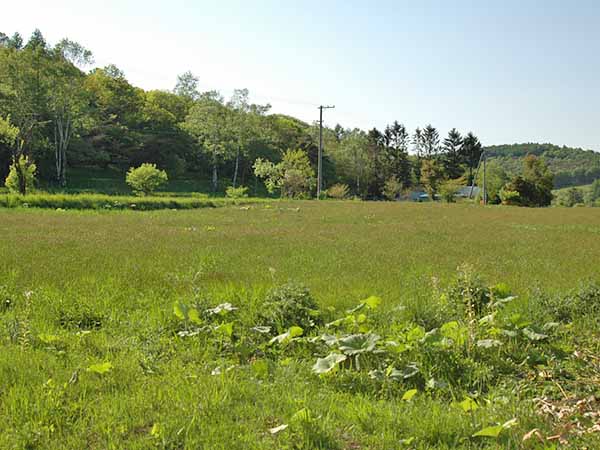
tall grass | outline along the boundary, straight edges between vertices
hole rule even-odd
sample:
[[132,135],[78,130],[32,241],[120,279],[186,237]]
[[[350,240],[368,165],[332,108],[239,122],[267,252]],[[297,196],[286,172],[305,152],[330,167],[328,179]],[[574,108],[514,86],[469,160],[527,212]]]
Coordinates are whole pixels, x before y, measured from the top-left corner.
[[[537,427],[547,437],[554,431],[554,423],[539,412],[533,398],[540,395],[551,401],[565,401],[561,389],[577,399],[594,395],[599,334],[593,315],[598,291],[588,288],[565,295],[584,278],[600,279],[600,216],[596,209],[544,210],[456,205],[339,202],[265,202],[196,211],[131,211],[30,209],[0,209],[0,448],[67,449],[93,448],[340,449],[378,448],[457,449],[536,448],[536,442],[522,443],[522,434]],[[415,325],[428,332],[453,319],[470,328],[474,325],[447,305],[446,287],[453,283],[458,265],[468,262],[488,285],[505,282],[518,297],[496,316],[497,323],[481,322],[487,333],[499,332],[509,324],[530,321],[540,334],[548,321],[560,321],[547,342],[539,343],[498,334],[513,361],[497,348],[475,350],[490,355],[495,370],[478,360],[457,359],[458,352],[444,349],[414,355],[419,346],[406,351],[384,341],[405,337]],[[460,382],[439,390],[422,386],[430,377],[421,379],[418,393],[411,401],[401,400],[411,381],[390,381],[383,389],[369,374],[368,363],[360,373],[348,365],[334,377],[318,376],[310,370],[317,358],[326,355],[320,333],[339,334],[327,321],[350,316],[356,334],[365,326],[383,338],[376,358],[401,370],[415,357],[421,368],[440,367],[434,381],[466,373],[478,383]],[[282,327],[294,324],[294,317],[273,313],[277,297],[269,290],[290,280],[307,285],[315,302],[305,303],[321,315],[297,315],[306,329],[303,340],[270,345],[260,326]],[[496,439],[471,437],[477,431],[516,418],[519,423]],[[372,294],[383,300],[373,317],[366,311],[346,312]],[[598,438],[586,435],[570,442],[573,448],[598,448]],[[474,415],[455,406],[467,396],[481,405]],[[228,302],[236,309],[228,313],[215,312],[213,307]],[[183,305],[198,310],[199,316],[179,316]],[[280,432],[269,432],[280,425],[289,425]]]
[[183,197],[151,196],[144,197],[124,196],[112,196],[101,194],[64,194],[34,193],[23,196],[15,194],[0,195],[0,207],[11,208],[22,207],[41,208],[62,209],[125,210],[139,210],[144,211],[166,209],[188,209],[211,208],[235,204],[259,203],[260,199],[242,199],[210,198],[205,195]]

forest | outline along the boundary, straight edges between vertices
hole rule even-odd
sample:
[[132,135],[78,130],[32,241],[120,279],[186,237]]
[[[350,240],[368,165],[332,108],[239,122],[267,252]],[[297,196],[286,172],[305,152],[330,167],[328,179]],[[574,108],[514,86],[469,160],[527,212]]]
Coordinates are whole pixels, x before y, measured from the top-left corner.
[[[20,130],[21,152],[35,162],[39,181],[49,187],[68,187],[71,168],[95,168],[125,172],[128,168],[146,162],[154,163],[167,171],[172,178],[183,177],[210,180],[210,188],[215,191],[229,185],[252,185],[255,178],[253,164],[257,158],[279,162],[287,150],[300,150],[308,156],[311,166],[316,167],[318,148],[318,126],[288,116],[270,113],[270,105],[251,104],[249,91],[237,89],[228,100],[216,91],[201,92],[199,77],[189,72],[179,75],[172,91],[145,91],[130,84],[121,70],[114,66],[88,70],[93,64],[92,52],[67,38],[54,45],[47,43],[41,32],[37,29],[27,42],[19,35],[0,34],[0,116],[10,119],[11,124]],[[483,146],[472,132],[463,136],[454,128],[444,140],[431,124],[412,132],[399,122],[394,121],[384,129],[366,131],[335,126],[324,130],[325,155],[323,165],[324,186],[346,183],[355,195],[366,198],[382,197],[386,181],[394,180],[403,189],[422,184],[423,164],[430,178],[456,178],[473,172],[479,161]],[[14,153],[6,143],[0,148],[0,177],[5,178]]]
[[534,155],[544,159],[554,175],[554,184],[555,188],[584,185],[589,184],[600,178],[600,153],[594,151],[549,144],[528,143],[529,144],[496,145],[486,147],[485,151],[488,158],[495,161],[509,173],[519,172],[523,158],[528,155]]
[[[178,180],[187,183],[184,190],[223,195],[228,188],[244,187],[253,197],[279,193],[283,196],[305,197],[314,195],[319,143],[319,126],[286,115],[272,113],[270,104],[253,104],[248,89],[236,89],[228,99],[216,91],[202,91],[199,77],[190,72],[178,75],[173,90],[144,90],[132,85],[118,67],[93,68],[93,53],[78,43],[66,38],[54,45],[47,42],[40,30],[35,30],[26,42],[17,32],[10,36],[0,32],[0,137],[0,179],[10,178],[10,168],[14,166],[13,185],[24,194],[28,176],[31,184],[50,192],[77,192],[83,178],[87,187],[94,174],[101,173],[114,186],[123,180],[128,169],[152,163],[173,183]],[[410,198],[411,192],[424,192],[431,199],[452,199],[459,186],[483,183],[482,174],[477,171],[483,153],[490,161],[486,192],[491,203],[531,205],[540,200],[539,206],[550,205],[552,188],[590,184],[600,176],[600,155],[594,152],[545,144],[520,144],[485,147],[473,132],[462,133],[454,128],[445,137],[431,124],[411,130],[395,119],[382,130],[375,128],[366,131],[342,126],[324,127],[323,188],[333,197],[352,197],[364,199],[387,199]],[[527,157],[539,159],[528,164],[540,166],[533,172],[553,174],[543,195],[530,194],[537,189],[516,179],[526,173]],[[515,188],[527,199],[515,200]],[[106,183],[97,190],[107,193]],[[503,187],[508,195],[501,196]]]

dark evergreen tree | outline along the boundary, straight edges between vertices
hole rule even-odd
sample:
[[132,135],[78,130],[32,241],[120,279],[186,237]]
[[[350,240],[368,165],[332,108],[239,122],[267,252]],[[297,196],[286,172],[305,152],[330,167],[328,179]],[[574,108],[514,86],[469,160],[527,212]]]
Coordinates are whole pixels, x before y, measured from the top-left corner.
[[483,150],[482,144],[476,136],[471,132],[469,132],[463,141],[460,152],[462,162],[467,166],[468,172],[468,183],[470,184],[473,179],[473,174],[479,163]]
[[382,153],[384,170],[386,180],[394,177],[400,181],[405,188],[411,185],[411,167],[408,155],[408,149],[410,137],[405,126],[396,121],[391,125],[387,126],[383,135],[383,142],[384,144]]
[[384,150],[384,137],[382,133],[375,128],[374,128],[367,133],[367,157],[370,168],[369,172],[373,175],[367,182],[367,196],[371,198],[379,198],[381,197],[385,179],[382,166],[382,154]]
[[23,39],[20,34],[16,32],[8,39],[6,47],[18,50],[22,49],[23,45]]
[[413,166],[413,184],[419,185],[421,181],[421,169],[423,153],[423,133],[421,129],[417,128],[414,133],[412,138],[413,150],[415,154],[415,160]]
[[32,34],[28,42],[25,47],[25,49],[36,50],[40,50],[44,51],[47,50],[47,43],[40,30],[36,29]]
[[460,150],[463,143],[463,139],[460,133],[454,128],[448,133],[448,137],[443,142],[443,158],[442,160],[445,174],[447,178],[452,179],[459,178],[463,173],[461,165],[462,162]]
[[436,128],[431,125],[427,125],[422,132],[422,149],[424,158],[429,159],[437,158],[440,152],[440,138],[439,133]]

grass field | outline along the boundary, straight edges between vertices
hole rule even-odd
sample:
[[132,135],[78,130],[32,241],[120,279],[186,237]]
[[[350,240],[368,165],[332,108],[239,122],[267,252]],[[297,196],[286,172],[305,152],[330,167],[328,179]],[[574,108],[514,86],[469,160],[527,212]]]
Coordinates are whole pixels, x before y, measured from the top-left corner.
[[[248,205],[190,211],[64,211],[0,208],[0,449],[280,448],[556,448],[562,444],[549,438],[563,425],[541,413],[538,398],[565,401],[597,394],[597,360],[575,360],[574,352],[597,354],[598,329],[592,307],[562,321],[543,307],[578,287],[583,280],[600,280],[600,209],[529,209],[460,205],[311,201]],[[453,296],[444,292],[456,283],[457,267],[467,263],[489,286],[504,282],[518,298],[492,315],[522,331],[540,327],[526,342],[512,336],[491,353],[475,348],[473,337],[494,346],[505,338],[488,339],[505,325],[485,329],[466,311],[441,300]],[[268,291],[289,281],[305,284],[321,311],[315,327],[275,320],[270,331],[253,330],[269,320]],[[326,352],[317,337],[324,333],[342,336],[344,332],[356,335],[379,334],[378,352],[365,354],[361,369],[353,357],[320,377],[310,369]],[[425,333],[416,341],[410,336],[444,326],[450,320],[469,338],[444,339],[431,345]],[[572,434],[564,446],[599,448],[595,434]],[[412,358],[418,360],[419,375],[394,378],[391,365],[412,367]],[[364,314],[345,312],[372,295],[383,299],[376,309],[363,305]],[[292,325],[302,326],[303,337],[289,335],[270,345],[269,340]],[[472,437],[479,430],[508,423],[496,437]],[[396,340],[409,350],[395,353],[386,346]],[[522,442],[523,434],[538,428],[541,436]],[[322,324],[341,317],[349,320],[332,328]],[[238,310],[210,310],[228,301]],[[556,331],[542,333],[542,326],[556,322]],[[504,365],[510,348],[515,362]],[[414,389],[418,392],[411,400],[404,395]]]

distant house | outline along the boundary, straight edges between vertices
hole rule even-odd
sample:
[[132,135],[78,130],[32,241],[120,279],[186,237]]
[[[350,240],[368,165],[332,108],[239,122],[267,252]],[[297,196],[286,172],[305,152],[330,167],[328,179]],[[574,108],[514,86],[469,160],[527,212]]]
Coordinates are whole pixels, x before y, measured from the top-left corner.
[[407,195],[406,199],[407,201],[420,202],[424,202],[429,201],[429,196],[426,192],[422,191],[412,191]]
[[[422,202],[427,202],[431,200],[427,192],[418,190],[402,195],[399,200],[403,201]],[[478,194],[481,192],[479,187],[464,186],[456,190],[455,197],[460,198],[467,198],[471,197],[473,199],[477,198]],[[438,194],[435,197],[436,201],[441,198]]]
[[463,198],[477,198],[480,192],[480,188],[476,186],[473,187],[469,186],[464,186],[457,190],[455,194],[456,197]]

